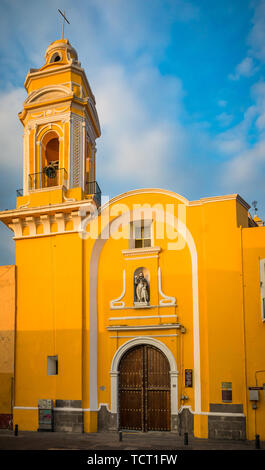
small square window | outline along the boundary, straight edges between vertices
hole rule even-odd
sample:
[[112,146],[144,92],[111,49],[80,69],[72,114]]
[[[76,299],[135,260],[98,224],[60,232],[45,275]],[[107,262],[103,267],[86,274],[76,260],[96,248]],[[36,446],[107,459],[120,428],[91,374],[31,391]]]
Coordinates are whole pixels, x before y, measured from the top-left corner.
[[225,402],[232,402],[232,383],[230,382],[222,382],[221,385],[222,397],[222,401]]
[[58,356],[48,356],[47,359],[47,375],[58,375]]
[[151,239],[151,221],[142,220],[142,221],[133,222],[133,231],[134,247],[137,248],[141,248],[150,247],[152,246]]

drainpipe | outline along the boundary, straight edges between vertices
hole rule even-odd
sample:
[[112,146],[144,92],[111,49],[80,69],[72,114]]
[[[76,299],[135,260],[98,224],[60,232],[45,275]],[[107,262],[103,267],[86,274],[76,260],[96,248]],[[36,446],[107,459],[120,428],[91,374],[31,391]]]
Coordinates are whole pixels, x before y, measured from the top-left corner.
[[246,334],[245,313],[245,301],[244,280],[244,272],[243,251],[243,229],[241,225],[240,227],[240,231],[241,251],[241,268],[242,290],[242,307],[243,329],[243,340],[244,360],[244,364],[245,386],[245,392],[246,414],[246,427],[247,437],[249,437],[249,432],[247,422],[248,424],[248,405],[247,384],[247,362],[246,341]]

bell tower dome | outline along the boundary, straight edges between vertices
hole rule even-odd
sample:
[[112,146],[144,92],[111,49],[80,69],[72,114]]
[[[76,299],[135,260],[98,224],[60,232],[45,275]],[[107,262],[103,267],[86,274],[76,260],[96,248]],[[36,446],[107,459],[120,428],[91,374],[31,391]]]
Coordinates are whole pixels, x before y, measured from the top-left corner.
[[45,53],[45,63],[40,69],[30,69],[25,81],[25,85],[28,95],[24,103],[23,111],[18,115],[24,127],[23,164],[23,191],[18,198],[17,207],[25,204],[29,207],[33,206],[50,204],[51,199],[54,203],[59,203],[69,199],[80,200],[93,198],[98,205],[100,201],[100,190],[96,182],[95,166],[96,150],[96,140],[101,134],[99,121],[95,104],[95,98],[92,92],[84,71],[78,59],[77,53],[66,38],[51,42]]

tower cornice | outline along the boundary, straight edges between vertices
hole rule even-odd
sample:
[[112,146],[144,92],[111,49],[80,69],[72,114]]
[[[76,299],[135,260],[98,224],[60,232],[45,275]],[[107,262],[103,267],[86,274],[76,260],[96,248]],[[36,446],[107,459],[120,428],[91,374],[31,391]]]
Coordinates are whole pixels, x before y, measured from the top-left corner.
[[55,75],[61,74],[63,72],[74,72],[82,76],[86,90],[88,96],[89,96],[93,99],[94,103],[95,104],[96,104],[95,97],[92,91],[83,68],[73,64],[68,64],[64,65],[61,65],[59,68],[58,66],[53,70],[49,69],[41,70],[37,70],[32,72],[30,71],[27,75],[24,85],[27,91],[32,80],[49,77]]

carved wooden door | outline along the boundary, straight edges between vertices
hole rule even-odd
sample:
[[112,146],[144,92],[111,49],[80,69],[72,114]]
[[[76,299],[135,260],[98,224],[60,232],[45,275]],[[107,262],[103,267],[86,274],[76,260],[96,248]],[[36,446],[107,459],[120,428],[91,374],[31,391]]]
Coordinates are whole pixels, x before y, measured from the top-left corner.
[[155,430],[160,431],[170,431],[170,383],[169,364],[167,358],[157,349],[148,345],[142,345],[128,351],[123,357],[120,363],[119,372],[119,425],[120,429],[131,429],[143,431]]

